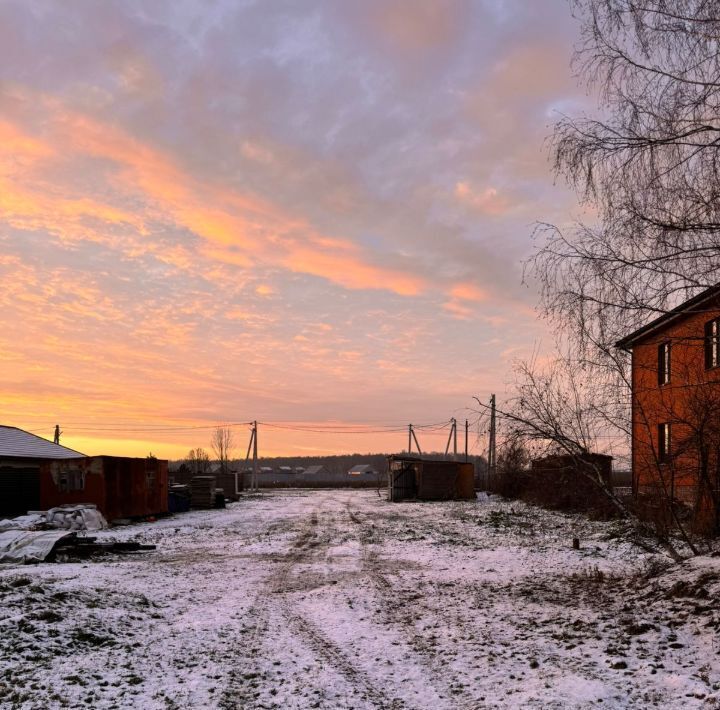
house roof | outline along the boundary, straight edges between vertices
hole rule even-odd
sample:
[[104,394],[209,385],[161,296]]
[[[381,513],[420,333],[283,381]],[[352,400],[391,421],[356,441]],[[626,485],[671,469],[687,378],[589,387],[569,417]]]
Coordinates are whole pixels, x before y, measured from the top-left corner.
[[705,303],[716,297],[720,296],[720,283],[703,291],[692,298],[684,302],[628,335],[616,342],[616,347],[627,350],[630,350],[635,343],[642,338],[668,325],[673,321],[690,313],[697,309]]
[[375,471],[374,467],[370,464],[359,464],[352,467],[348,472],[350,474],[355,474],[366,473]]
[[63,459],[85,457],[82,453],[49,441],[34,434],[15,427],[0,425],[0,458],[52,459]]
[[306,474],[313,475],[318,473],[324,470],[326,468],[322,465],[314,465],[308,467],[304,469],[304,473]]

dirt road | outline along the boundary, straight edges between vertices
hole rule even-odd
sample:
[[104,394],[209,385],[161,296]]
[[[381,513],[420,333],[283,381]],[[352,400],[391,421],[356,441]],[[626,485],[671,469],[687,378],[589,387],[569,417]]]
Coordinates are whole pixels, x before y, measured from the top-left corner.
[[[718,668],[713,609],[697,613],[697,597],[646,596],[648,581],[640,574],[653,558],[620,538],[616,523],[596,523],[495,500],[433,504],[390,504],[372,491],[267,491],[220,511],[196,512],[106,534],[158,544],[158,551],[81,563],[0,569],[0,705],[9,707],[224,708],[398,708],[426,709],[502,707],[668,707],[679,701],[686,707],[716,707]],[[720,575],[704,582],[704,593],[713,597]],[[581,537],[582,550],[572,550],[571,538]]]

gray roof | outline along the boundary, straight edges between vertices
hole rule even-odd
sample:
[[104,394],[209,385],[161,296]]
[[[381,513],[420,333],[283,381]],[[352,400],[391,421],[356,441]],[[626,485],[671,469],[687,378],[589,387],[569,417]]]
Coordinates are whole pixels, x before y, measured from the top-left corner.
[[0,425],[0,458],[57,459],[63,459],[83,457],[84,454],[54,443],[36,435],[14,427]]
[[325,470],[325,467],[322,465],[314,465],[308,467],[304,469],[304,474],[310,475],[314,475],[319,473]]
[[376,472],[374,467],[369,464],[359,464],[354,466],[349,470],[348,474],[355,474],[372,473]]

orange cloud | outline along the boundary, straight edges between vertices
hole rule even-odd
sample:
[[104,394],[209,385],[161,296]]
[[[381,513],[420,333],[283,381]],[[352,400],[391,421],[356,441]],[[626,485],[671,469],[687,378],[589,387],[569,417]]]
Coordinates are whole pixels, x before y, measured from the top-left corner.
[[487,301],[489,297],[488,293],[472,283],[466,282],[455,284],[449,291],[450,300],[443,304],[443,308],[455,318],[465,320],[472,318],[476,315],[476,310],[470,303],[475,304]]
[[[151,221],[170,221],[189,230],[203,241],[206,257],[246,268],[259,264],[283,267],[297,273],[313,274],[350,289],[383,289],[402,295],[415,295],[427,288],[421,276],[374,265],[363,249],[345,240],[320,234],[308,222],[287,213],[279,206],[220,184],[195,178],[168,156],[113,127],[67,109],[55,100],[37,96],[37,105],[49,113],[45,138],[30,136],[14,125],[3,124],[0,133],[12,141],[14,153],[22,156],[20,170],[16,162],[0,175],[0,203],[5,219],[16,227],[44,228],[68,240],[84,239],[110,241],[102,229],[87,229],[88,217],[105,224],[129,224],[138,234],[125,236],[125,247],[134,253],[161,251],[149,240],[142,239]],[[116,202],[141,205],[134,211],[79,194],[63,194],[73,187],[49,183],[47,160],[71,172],[73,161],[85,155],[111,161],[116,169],[105,176],[109,189],[102,192]],[[189,267],[187,256],[175,254],[165,259],[179,268]],[[7,158],[0,165],[8,166]]]
[[452,287],[450,294],[453,298],[470,301],[482,302],[488,299],[488,293],[471,283],[461,283]]
[[476,211],[488,216],[496,216],[503,215],[511,209],[512,204],[508,198],[500,194],[496,188],[490,187],[478,192],[472,189],[467,182],[456,182],[455,191],[455,195],[461,202],[470,206]]
[[389,290],[401,295],[410,296],[417,295],[426,287],[422,279],[402,272],[372,265],[346,253],[325,253],[298,246],[284,260],[282,265],[292,271],[320,276],[348,289],[372,289]]
[[465,320],[470,319],[474,314],[473,309],[454,300],[443,303],[443,308],[455,318]]

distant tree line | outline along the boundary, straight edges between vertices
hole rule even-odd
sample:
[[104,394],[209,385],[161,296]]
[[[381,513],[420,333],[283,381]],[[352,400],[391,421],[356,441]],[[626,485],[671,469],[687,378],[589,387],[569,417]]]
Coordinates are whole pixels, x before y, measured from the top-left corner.
[[[301,467],[305,469],[311,466],[323,466],[329,473],[336,474],[346,473],[354,466],[360,464],[368,464],[383,474],[387,468],[387,458],[390,454],[380,453],[369,454],[353,453],[340,455],[322,456],[295,456],[273,457],[259,457],[258,462],[259,467],[271,467],[276,471],[281,467],[289,467],[294,470]],[[171,468],[175,469],[184,464],[194,471],[196,470],[197,454],[197,449],[193,449],[186,458],[171,462]],[[228,461],[229,470],[242,470],[252,465],[251,461],[236,458]],[[477,470],[485,471],[485,457],[471,455],[468,460],[475,465]],[[433,452],[424,455],[424,457],[441,459],[447,458],[443,453]],[[203,473],[209,471],[212,463],[209,456],[206,457],[207,467],[202,469]]]

